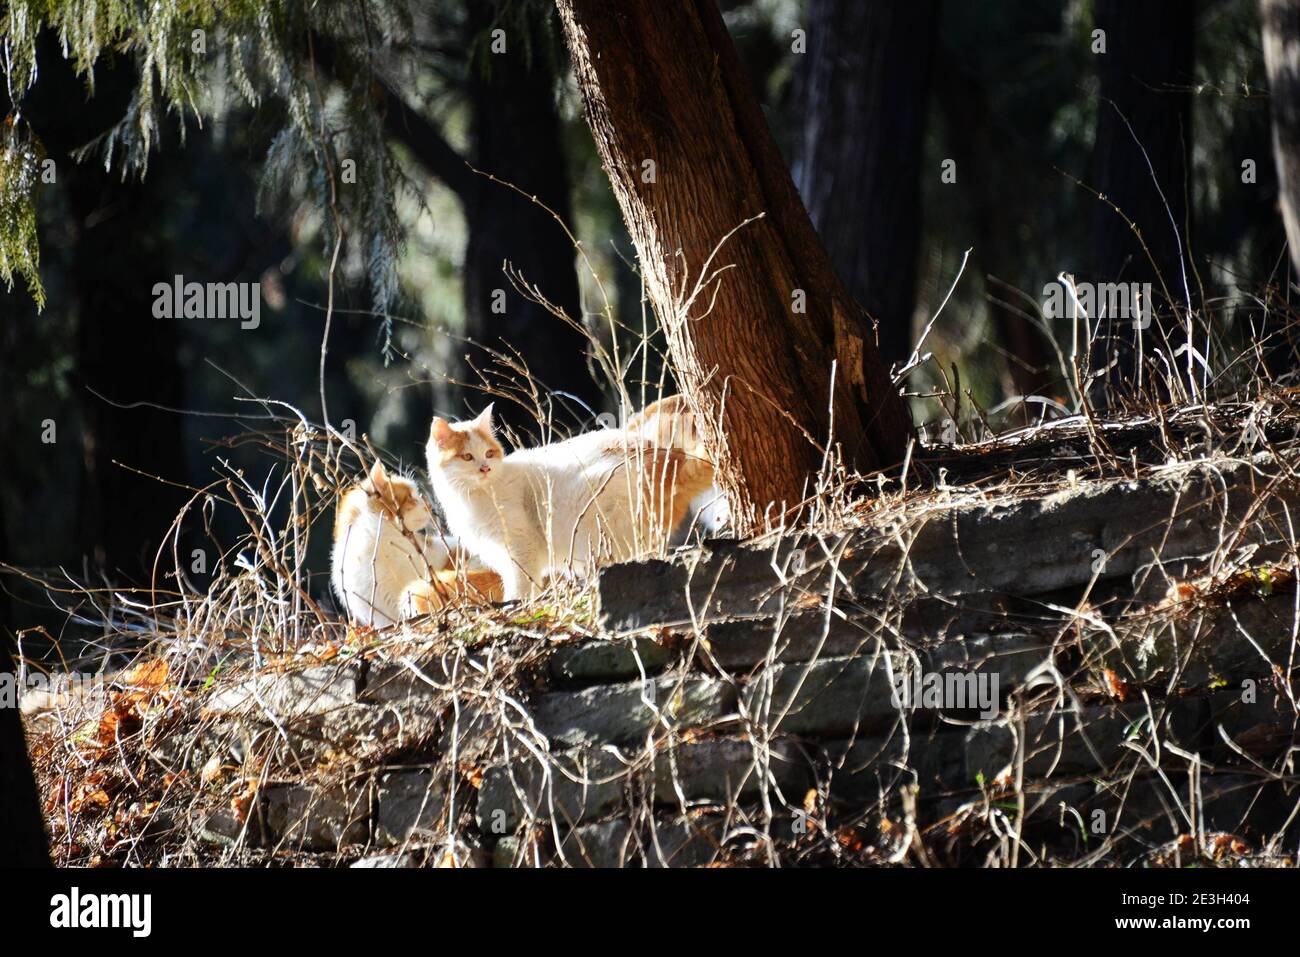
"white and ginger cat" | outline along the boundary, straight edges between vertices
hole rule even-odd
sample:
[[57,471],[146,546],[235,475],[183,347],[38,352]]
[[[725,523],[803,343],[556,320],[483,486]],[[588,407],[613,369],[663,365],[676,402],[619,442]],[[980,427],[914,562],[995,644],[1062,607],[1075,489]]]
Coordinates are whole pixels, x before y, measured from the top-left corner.
[[675,396],[647,406],[622,428],[583,433],[570,439],[505,455],[495,436],[490,405],[472,421],[453,423],[435,417],[426,449],[431,480],[451,532],[487,566],[500,575],[506,600],[531,596],[549,575],[587,572],[597,560],[623,560],[663,545],[688,512],[692,500],[713,486],[713,468],[704,457],[680,397]]
[[499,600],[501,583],[495,574],[466,567],[463,555],[453,553],[454,543],[424,533],[432,524],[432,514],[415,484],[402,476],[391,476],[380,462],[376,462],[365,480],[348,490],[340,499],[336,511],[332,560],[332,583],[336,594],[355,622],[381,628],[405,619],[433,611],[457,595]]

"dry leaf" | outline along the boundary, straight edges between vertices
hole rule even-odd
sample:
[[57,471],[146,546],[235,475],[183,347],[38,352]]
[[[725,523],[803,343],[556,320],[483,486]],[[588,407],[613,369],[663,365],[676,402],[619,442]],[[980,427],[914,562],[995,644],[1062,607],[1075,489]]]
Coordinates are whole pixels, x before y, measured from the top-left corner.
[[1109,694],[1120,702],[1127,702],[1134,695],[1134,686],[1120,677],[1116,672],[1110,669],[1104,669],[1104,676]]
[[246,780],[244,790],[231,799],[231,807],[238,823],[242,824],[246,821],[250,809],[258,791],[259,783],[255,777]]
[[469,784],[476,789],[480,789],[484,774],[483,767],[474,765],[469,762],[461,761],[460,768],[461,773]]
[[83,810],[104,809],[110,805],[110,797],[107,790],[108,780],[106,773],[102,770],[96,770],[87,774],[77,786],[68,803],[69,811],[74,814],[80,814]]
[[204,786],[217,782],[223,773],[223,767],[219,754],[214,754],[205,763],[200,773],[200,781]]
[[[860,832],[854,827],[846,825],[839,828],[835,834],[835,839],[844,849],[854,852],[860,851],[864,848],[865,843]],[[890,823],[886,820],[882,820],[882,831],[886,824]]]
[[162,659],[151,659],[139,663],[130,669],[119,674],[118,682],[129,688],[144,690],[160,690],[165,687],[170,668],[168,662]]

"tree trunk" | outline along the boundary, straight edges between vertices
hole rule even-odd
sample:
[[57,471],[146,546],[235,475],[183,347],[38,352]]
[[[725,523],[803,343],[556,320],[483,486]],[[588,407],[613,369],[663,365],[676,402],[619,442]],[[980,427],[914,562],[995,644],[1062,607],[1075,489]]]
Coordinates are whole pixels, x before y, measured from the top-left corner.
[[57,178],[67,198],[72,239],[68,275],[78,322],[75,381],[82,409],[80,436],[69,422],[57,422],[57,441],[81,441],[83,466],[77,503],[82,552],[112,576],[144,581],[152,571],[155,554],[186,496],[153,476],[173,480],[185,475],[181,416],[152,406],[121,407],[143,399],[174,409],[183,406],[183,380],[177,350],[179,321],[153,317],[153,284],[172,280],[172,243],[176,242],[163,199],[179,170],[176,156],[167,151],[152,158],[148,190],[135,176],[105,170],[98,155],[78,164],[70,153],[104,132],[124,114],[136,77],[127,60],[106,56],[95,65],[95,96],[86,102],[85,85],[62,55],[52,32],[42,36],[40,78],[26,100],[26,117],[56,163]]
[[794,173],[799,190],[836,269],[853,296],[879,324],[880,354],[886,362],[905,360],[913,346],[911,327],[915,307],[921,220],[919,176],[938,18],[936,0],[924,0],[903,4],[855,2],[851,0],[812,0],[808,12],[808,49],[800,61],[803,72],[800,82],[804,121]]
[[[1188,243],[1188,196],[1190,165],[1194,7],[1183,0],[1095,0],[1094,27],[1106,31],[1106,53],[1097,55],[1100,90],[1094,151],[1094,186],[1105,199],[1096,203],[1093,223],[1095,279],[1102,282],[1152,282],[1155,296],[1184,307],[1186,297],[1184,260]],[[1135,336],[1130,316],[1104,325],[1102,335],[1110,337],[1110,355],[1119,349],[1119,375],[1129,376],[1134,368],[1129,344]],[[1160,339],[1155,323],[1142,336],[1151,345]],[[1170,344],[1177,346],[1176,332],[1170,328]]]
[[[0,704],[0,867],[36,867],[49,865],[48,846],[37,791],[27,750],[20,710]],[[0,634],[0,679],[16,674],[7,635]]]
[[970,196],[973,234],[970,270],[983,277],[986,302],[1000,343],[1007,353],[1005,390],[1008,395],[1030,396],[1060,394],[1060,375],[1048,336],[1017,306],[1007,304],[1009,292],[1003,284],[1021,278],[1022,217],[1017,204],[1017,161],[1006,154],[1020,152],[1021,144],[1011,145],[996,132],[998,124],[986,79],[975,65],[957,56],[939,56],[934,73],[934,97],[946,127],[945,155],[954,158],[965,182],[981,184]]
[[[576,321],[583,320],[573,246],[551,214],[529,199],[535,196],[572,228],[573,222],[568,175],[561,140],[561,123],[556,104],[557,78],[547,53],[543,17],[550,11],[529,6],[515,12],[527,34],[507,30],[505,52],[492,53],[484,37],[493,25],[499,3],[475,0],[468,5],[468,35],[479,38],[481,54],[470,61],[468,92],[473,118],[473,166],[503,182],[473,175],[462,198],[469,229],[464,274],[467,335],[495,349],[512,348],[520,353],[533,377],[549,392],[567,393],[578,401],[557,396],[550,411],[567,427],[586,425],[605,405],[589,364],[589,339],[516,290],[503,270],[506,263]],[[498,422],[519,430],[536,430],[535,422],[524,406],[496,403]],[[481,368],[487,357],[470,353]]]
[[1260,8],[1264,58],[1270,87],[1273,122],[1273,149],[1278,178],[1279,199],[1293,271],[1300,276],[1300,0],[1261,0]]
[[827,408],[833,408],[833,444],[846,466],[865,473],[900,462],[911,430],[906,411],[877,354],[874,331],[838,280],[751,91],[714,0],[679,0],[621,5],[594,0],[557,0],[594,139],[642,262],[649,297],[665,327],[679,382],[696,412],[741,533],[751,532],[803,502],[832,431]]
[[137,181],[121,182],[117,173],[107,173],[96,163],[68,170],[70,202],[82,230],[71,271],[78,304],[77,382],[83,391],[81,436],[83,456],[81,531],[83,551],[110,574],[124,574],[131,580],[148,580],[157,551],[185,498],[159,480],[185,475],[181,420],[177,413],[149,406],[121,408],[142,397],[175,410],[183,405],[182,379],[177,359],[177,321],[153,318],[151,285],[168,277],[166,244],[149,241],[163,229],[150,213],[150,198]]

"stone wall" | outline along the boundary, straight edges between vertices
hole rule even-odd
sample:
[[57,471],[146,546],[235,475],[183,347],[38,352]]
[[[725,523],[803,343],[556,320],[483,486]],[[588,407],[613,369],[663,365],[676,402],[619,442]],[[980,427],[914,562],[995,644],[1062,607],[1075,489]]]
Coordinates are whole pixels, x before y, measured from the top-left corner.
[[[1177,468],[1151,479],[1082,483],[1042,496],[1023,491],[990,500],[966,490],[843,534],[785,536],[753,544],[716,542],[665,559],[606,568],[596,584],[596,625],[584,636],[509,635],[495,641],[335,664],[227,685],[207,700],[208,730],[163,759],[196,767],[272,752],[279,772],[260,783],[247,809],[196,803],[194,829],[212,845],[311,854],[375,866],[455,859],[457,863],[685,866],[724,862],[881,863],[927,856],[937,863],[1130,863],[1149,860],[1176,839],[1257,856],[1281,838],[1295,848],[1294,707],[1289,688],[1296,664],[1296,605],[1288,494],[1260,460]],[[948,693],[936,702],[898,700],[899,681],[916,688],[937,680]],[[996,695],[993,709],[953,697],[959,688]]]

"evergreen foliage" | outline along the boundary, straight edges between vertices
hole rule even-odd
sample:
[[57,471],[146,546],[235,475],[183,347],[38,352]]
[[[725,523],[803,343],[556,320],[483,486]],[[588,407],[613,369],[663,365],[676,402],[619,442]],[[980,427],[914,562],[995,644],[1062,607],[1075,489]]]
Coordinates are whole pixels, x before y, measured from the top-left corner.
[[[78,150],[79,161],[98,161],[126,176],[145,177],[151,151],[160,147],[168,118],[174,116],[183,139],[186,122],[198,124],[234,109],[240,100],[277,122],[279,131],[262,165],[261,205],[306,192],[320,210],[325,249],[331,251],[341,231],[364,252],[374,309],[385,313],[397,297],[402,236],[394,206],[401,175],[386,143],[382,116],[372,103],[370,70],[375,53],[410,32],[411,12],[404,0],[386,0],[358,5],[250,0],[216,3],[188,0],[143,3],[132,0],[13,0],[0,23],[0,38],[12,112],[5,121],[0,149],[0,276],[11,289],[16,275],[24,280],[38,304],[44,304],[35,222],[40,180],[41,143],[23,119],[22,100],[38,78],[37,39],[45,29],[56,32],[62,52],[85,80],[88,97],[95,94],[95,66],[110,57],[129,60],[137,80],[130,103],[118,123]],[[324,43],[350,53],[322,70],[319,47]]]

